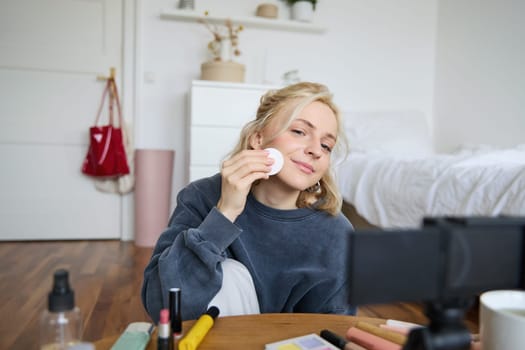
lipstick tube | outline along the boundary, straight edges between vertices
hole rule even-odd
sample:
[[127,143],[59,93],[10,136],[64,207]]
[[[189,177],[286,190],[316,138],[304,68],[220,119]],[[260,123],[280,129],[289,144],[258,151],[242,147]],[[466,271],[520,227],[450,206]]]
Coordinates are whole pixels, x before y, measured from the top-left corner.
[[181,288],[171,288],[169,291],[169,310],[171,318],[171,330],[175,339],[181,338],[182,334],[182,324],[181,301]]
[[157,350],[173,350],[173,337],[170,329],[169,316],[169,309],[162,309],[160,312],[160,319],[158,327],[157,346]]

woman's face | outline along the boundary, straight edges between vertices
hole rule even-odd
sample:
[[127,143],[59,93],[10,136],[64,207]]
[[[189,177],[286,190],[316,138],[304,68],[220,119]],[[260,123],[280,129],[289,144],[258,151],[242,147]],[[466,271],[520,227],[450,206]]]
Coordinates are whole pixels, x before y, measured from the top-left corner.
[[[282,170],[275,176],[280,180],[293,188],[301,191],[316,184],[330,167],[331,153],[336,143],[338,127],[334,112],[324,103],[315,101],[305,107],[297,116],[283,133],[272,139],[279,130],[279,126],[288,116],[289,110],[285,109],[278,114],[274,120],[261,132],[263,146],[277,148],[283,154],[284,162]],[[268,144],[264,140],[271,140]]]

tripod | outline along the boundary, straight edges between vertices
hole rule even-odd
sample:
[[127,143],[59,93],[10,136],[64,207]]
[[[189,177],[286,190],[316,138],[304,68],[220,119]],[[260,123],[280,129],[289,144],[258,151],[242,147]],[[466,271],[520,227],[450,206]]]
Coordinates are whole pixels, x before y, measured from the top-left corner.
[[473,304],[473,298],[452,298],[444,301],[435,301],[426,303],[426,309],[425,313],[430,320],[430,324],[426,327],[417,328],[411,331],[405,344],[402,350],[469,350],[471,339],[470,333],[463,321],[465,313]]

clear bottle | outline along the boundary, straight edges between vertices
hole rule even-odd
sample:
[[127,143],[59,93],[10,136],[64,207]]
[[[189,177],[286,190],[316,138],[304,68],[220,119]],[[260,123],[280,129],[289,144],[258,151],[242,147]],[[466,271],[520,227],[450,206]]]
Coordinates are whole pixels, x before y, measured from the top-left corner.
[[80,342],[81,338],[82,320],[79,308],[75,307],[74,292],[70,287],[69,282],[69,275],[67,270],[61,269],[54,272],[53,280],[53,288],[48,297],[48,309],[44,311],[41,320],[41,334],[40,338],[41,350],[64,350]]

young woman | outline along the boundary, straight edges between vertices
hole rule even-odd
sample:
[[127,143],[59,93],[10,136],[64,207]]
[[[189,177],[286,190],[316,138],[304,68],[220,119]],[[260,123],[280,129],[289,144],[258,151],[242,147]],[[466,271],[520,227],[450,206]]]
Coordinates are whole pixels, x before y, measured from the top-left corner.
[[[191,183],[177,195],[177,205],[166,230],[159,238],[150,262],[145,271],[142,292],[143,304],[154,321],[158,320],[160,309],[168,306],[168,291],[175,286],[182,289],[182,315],[184,319],[196,319],[203,313],[221,288],[223,281],[222,261],[233,259],[246,267],[253,280],[260,312],[296,312],[353,314],[356,310],[347,303],[347,276],[345,269],[349,234],[353,229],[349,221],[340,213],[341,203],[330,169],[332,154],[344,139],[340,116],[329,91],[324,85],[313,83],[300,83],[277,90],[270,91],[262,97],[256,118],[243,128],[239,142],[222,166],[221,173]],[[279,150],[283,156],[283,169],[275,175],[269,175],[273,160],[265,149],[270,147]]]

